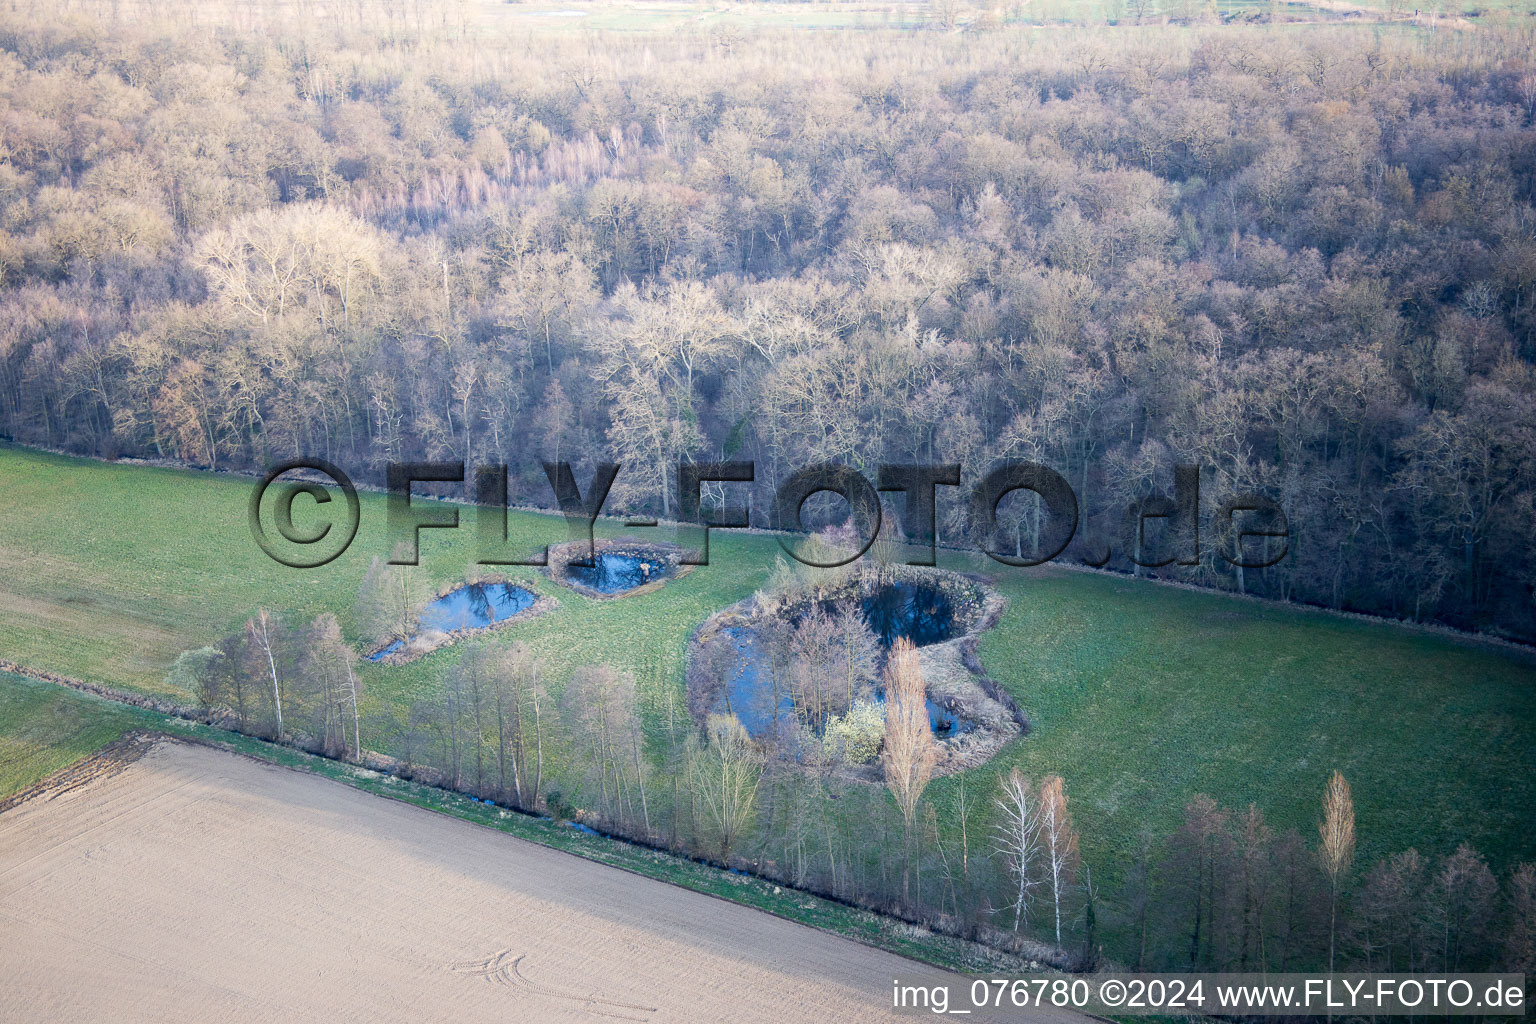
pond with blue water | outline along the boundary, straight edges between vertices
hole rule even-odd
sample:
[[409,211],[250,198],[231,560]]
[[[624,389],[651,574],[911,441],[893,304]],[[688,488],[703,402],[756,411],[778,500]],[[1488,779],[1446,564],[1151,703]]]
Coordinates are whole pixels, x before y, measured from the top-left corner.
[[[510,583],[468,583],[435,599],[424,608],[418,618],[418,635],[433,633],[449,633],[490,627],[506,620],[533,606],[538,600],[537,595],[526,588]],[[406,648],[407,640],[397,638],[381,649],[368,656],[370,660],[379,661]]]
[[914,646],[920,647],[949,640],[955,635],[955,609],[949,596],[936,587],[901,581],[880,587],[862,599],[861,604],[864,619],[883,647],[889,649],[898,638],[908,639]]
[[612,552],[599,552],[594,559],[568,562],[564,568],[564,575],[570,582],[605,595],[619,594],[663,578],[668,574],[670,566],[659,558],[647,558],[637,555]]
[[[721,630],[722,635],[729,637],[738,654],[736,663],[716,701],[715,712],[734,714],[752,737],[758,738],[772,733],[775,720],[782,727],[797,718],[793,699],[786,686],[780,688],[775,706],[772,673],[766,657],[757,647],[758,634],[749,627],[729,627]],[[943,739],[969,732],[974,724],[928,699],[925,703],[931,728],[936,738]],[[877,692],[874,699],[883,704],[883,692]]]
[[[957,635],[954,602],[942,589],[924,584],[900,581],[880,586],[859,600],[864,619],[883,649],[888,650],[899,637],[920,647],[943,642]],[[729,626],[720,631],[734,646],[737,656],[715,701],[714,711],[734,713],[754,738],[771,733],[776,720],[781,725],[795,719],[796,712],[788,686],[781,687],[775,700],[773,673],[765,650],[760,649],[758,631],[751,626]],[[942,739],[967,733],[975,726],[971,721],[927,699],[928,717],[935,736]],[[835,611],[835,602],[820,602],[822,609]],[[789,614],[790,621],[799,621],[803,612]],[[876,699],[883,702],[883,693],[876,691]]]

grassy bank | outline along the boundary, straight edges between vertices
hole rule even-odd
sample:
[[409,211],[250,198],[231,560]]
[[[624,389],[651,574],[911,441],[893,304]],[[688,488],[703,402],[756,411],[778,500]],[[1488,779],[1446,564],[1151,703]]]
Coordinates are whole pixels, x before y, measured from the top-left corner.
[[136,708],[83,694],[64,687],[0,672],[0,801],[12,795],[97,750],[131,730],[144,727],[146,713]]

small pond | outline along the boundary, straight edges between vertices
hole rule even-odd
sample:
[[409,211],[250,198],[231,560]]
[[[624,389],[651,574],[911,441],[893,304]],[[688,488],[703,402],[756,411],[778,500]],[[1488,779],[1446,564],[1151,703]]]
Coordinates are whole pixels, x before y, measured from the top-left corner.
[[665,576],[669,568],[664,561],[646,559],[635,555],[599,552],[595,559],[583,563],[578,561],[567,563],[563,573],[571,582],[603,594],[623,593]]
[[[774,700],[772,677],[766,658],[757,648],[757,633],[749,627],[727,627],[720,632],[730,638],[738,653],[738,660],[717,699],[714,711],[718,713],[734,713],[751,736],[760,737],[770,732],[775,719],[782,723],[792,722],[795,716],[792,697],[786,690],[778,695],[777,708],[772,707]],[[927,699],[926,703],[930,725],[936,738],[944,739],[971,731],[975,724]],[[877,694],[877,699],[883,700],[883,694]]]
[[[507,619],[533,606],[537,600],[537,595],[522,587],[509,583],[484,583],[461,586],[432,601],[422,610],[419,619],[419,633],[450,633],[460,630],[485,628]],[[378,661],[402,650],[406,644],[405,640],[397,639],[367,657],[371,660]]]
[[456,630],[482,628],[493,625],[529,608],[536,602],[537,598],[533,592],[510,583],[488,583],[484,584],[469,584],[455,589],[429,603],[419,617],[420,631],[452,632]]
[[862,600],[862,610],[866,622],[884,647],[889,648],[899,638],[904,638],[919,647],[947,641],[954,635],[955,615],[952,601],[943,591],[935,587],[907,582],[896,582],[880,588]]
[[396,639],[377,651],[367,656],[369,660],[377,662],[383,661],[384,658],[399,651],[403,648],[405,641],[400,639]]

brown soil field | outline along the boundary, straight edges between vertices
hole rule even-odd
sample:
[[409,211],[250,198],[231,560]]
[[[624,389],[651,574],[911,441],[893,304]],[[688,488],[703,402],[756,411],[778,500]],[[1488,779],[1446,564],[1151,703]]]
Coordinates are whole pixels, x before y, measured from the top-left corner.
[[516,1021],[792,1022],[902,1019],[888,1009],[893,978],[935,974],[902,958],[765,914],[587,861],[331,781],[198,746],[162,741],[130,764],[28,800],[0,815],[0,1020],[17,1021]]

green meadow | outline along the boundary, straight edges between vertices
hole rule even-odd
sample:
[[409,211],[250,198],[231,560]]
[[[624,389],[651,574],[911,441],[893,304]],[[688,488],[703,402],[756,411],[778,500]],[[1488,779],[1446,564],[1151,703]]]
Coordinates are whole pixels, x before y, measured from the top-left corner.
[[129,730],[145,726],[145,711],[49,683],[0,672],[0,801],[107,745]]
[[[1033,732],[963,779],[974,805],[1009,766],[1064,776],[1089,862],[1112,876],[1139,833],[1168,834],[1189,797],[1204,791],[1233,809],[1255,802],[1278,828],[1294,826],[1314,838],[1321,788],[1332,769],[1342,770],[1355,788],[1362,861],[1408,847],[1439,855],[1468,840],[1499,868],[1536,853],[1527,813],[1536,802],[1536,674],[1530,654],[1478,641],[1118,576],[1061,569],[1019,570],[952,553],[951,567],[986,572],[1011,602],[1001,622],[980,643],[982,662],[1032,716]],[[80,460],[4,446],[0,464],[0,657],[34,669],[146,692],[169,693],[164,673],[176,654],[234,631],[260,606],[297,620],[332,610],[355,640],[352,607],[371,559],[388,555],[383,495],[363,493],[360,534],[343,557],[320,569],[292,570],[268,558],[251,539],[246,513],[253,482],[247,478]],[[681,700],[687,637],[707,615],[750,594],[770,573],[779,549],[772,535],[721,533],[712,535],[710,564],[647,594],[611,601],[587,600],[527,567],[508,572],[559,603],[555,612],[495,632],[496,641],[522,640],[547,660],[555,693],[577,664],[606,662],[636,671],[651,729],[659,731],[664,705]],[[44,686],[1,701],[6,771],[17,777],[66,762],[113,737],[114,719],[85,721]],[[363,663],[367,714],[400,714],[413,697],[430,692],[464,649],[461,643],[399,668]],[[472,509],[461,509],[461,530],[423,532],[421,574],[435,587],[461,580],[476,557]],[[558,517],[514,511],[508,524],[514,545],[529,549],[567,536]],[[955,799],[960,779],[950,776],[928,790],[941,808]],[[666,540],[669,530],[634,531]]]

